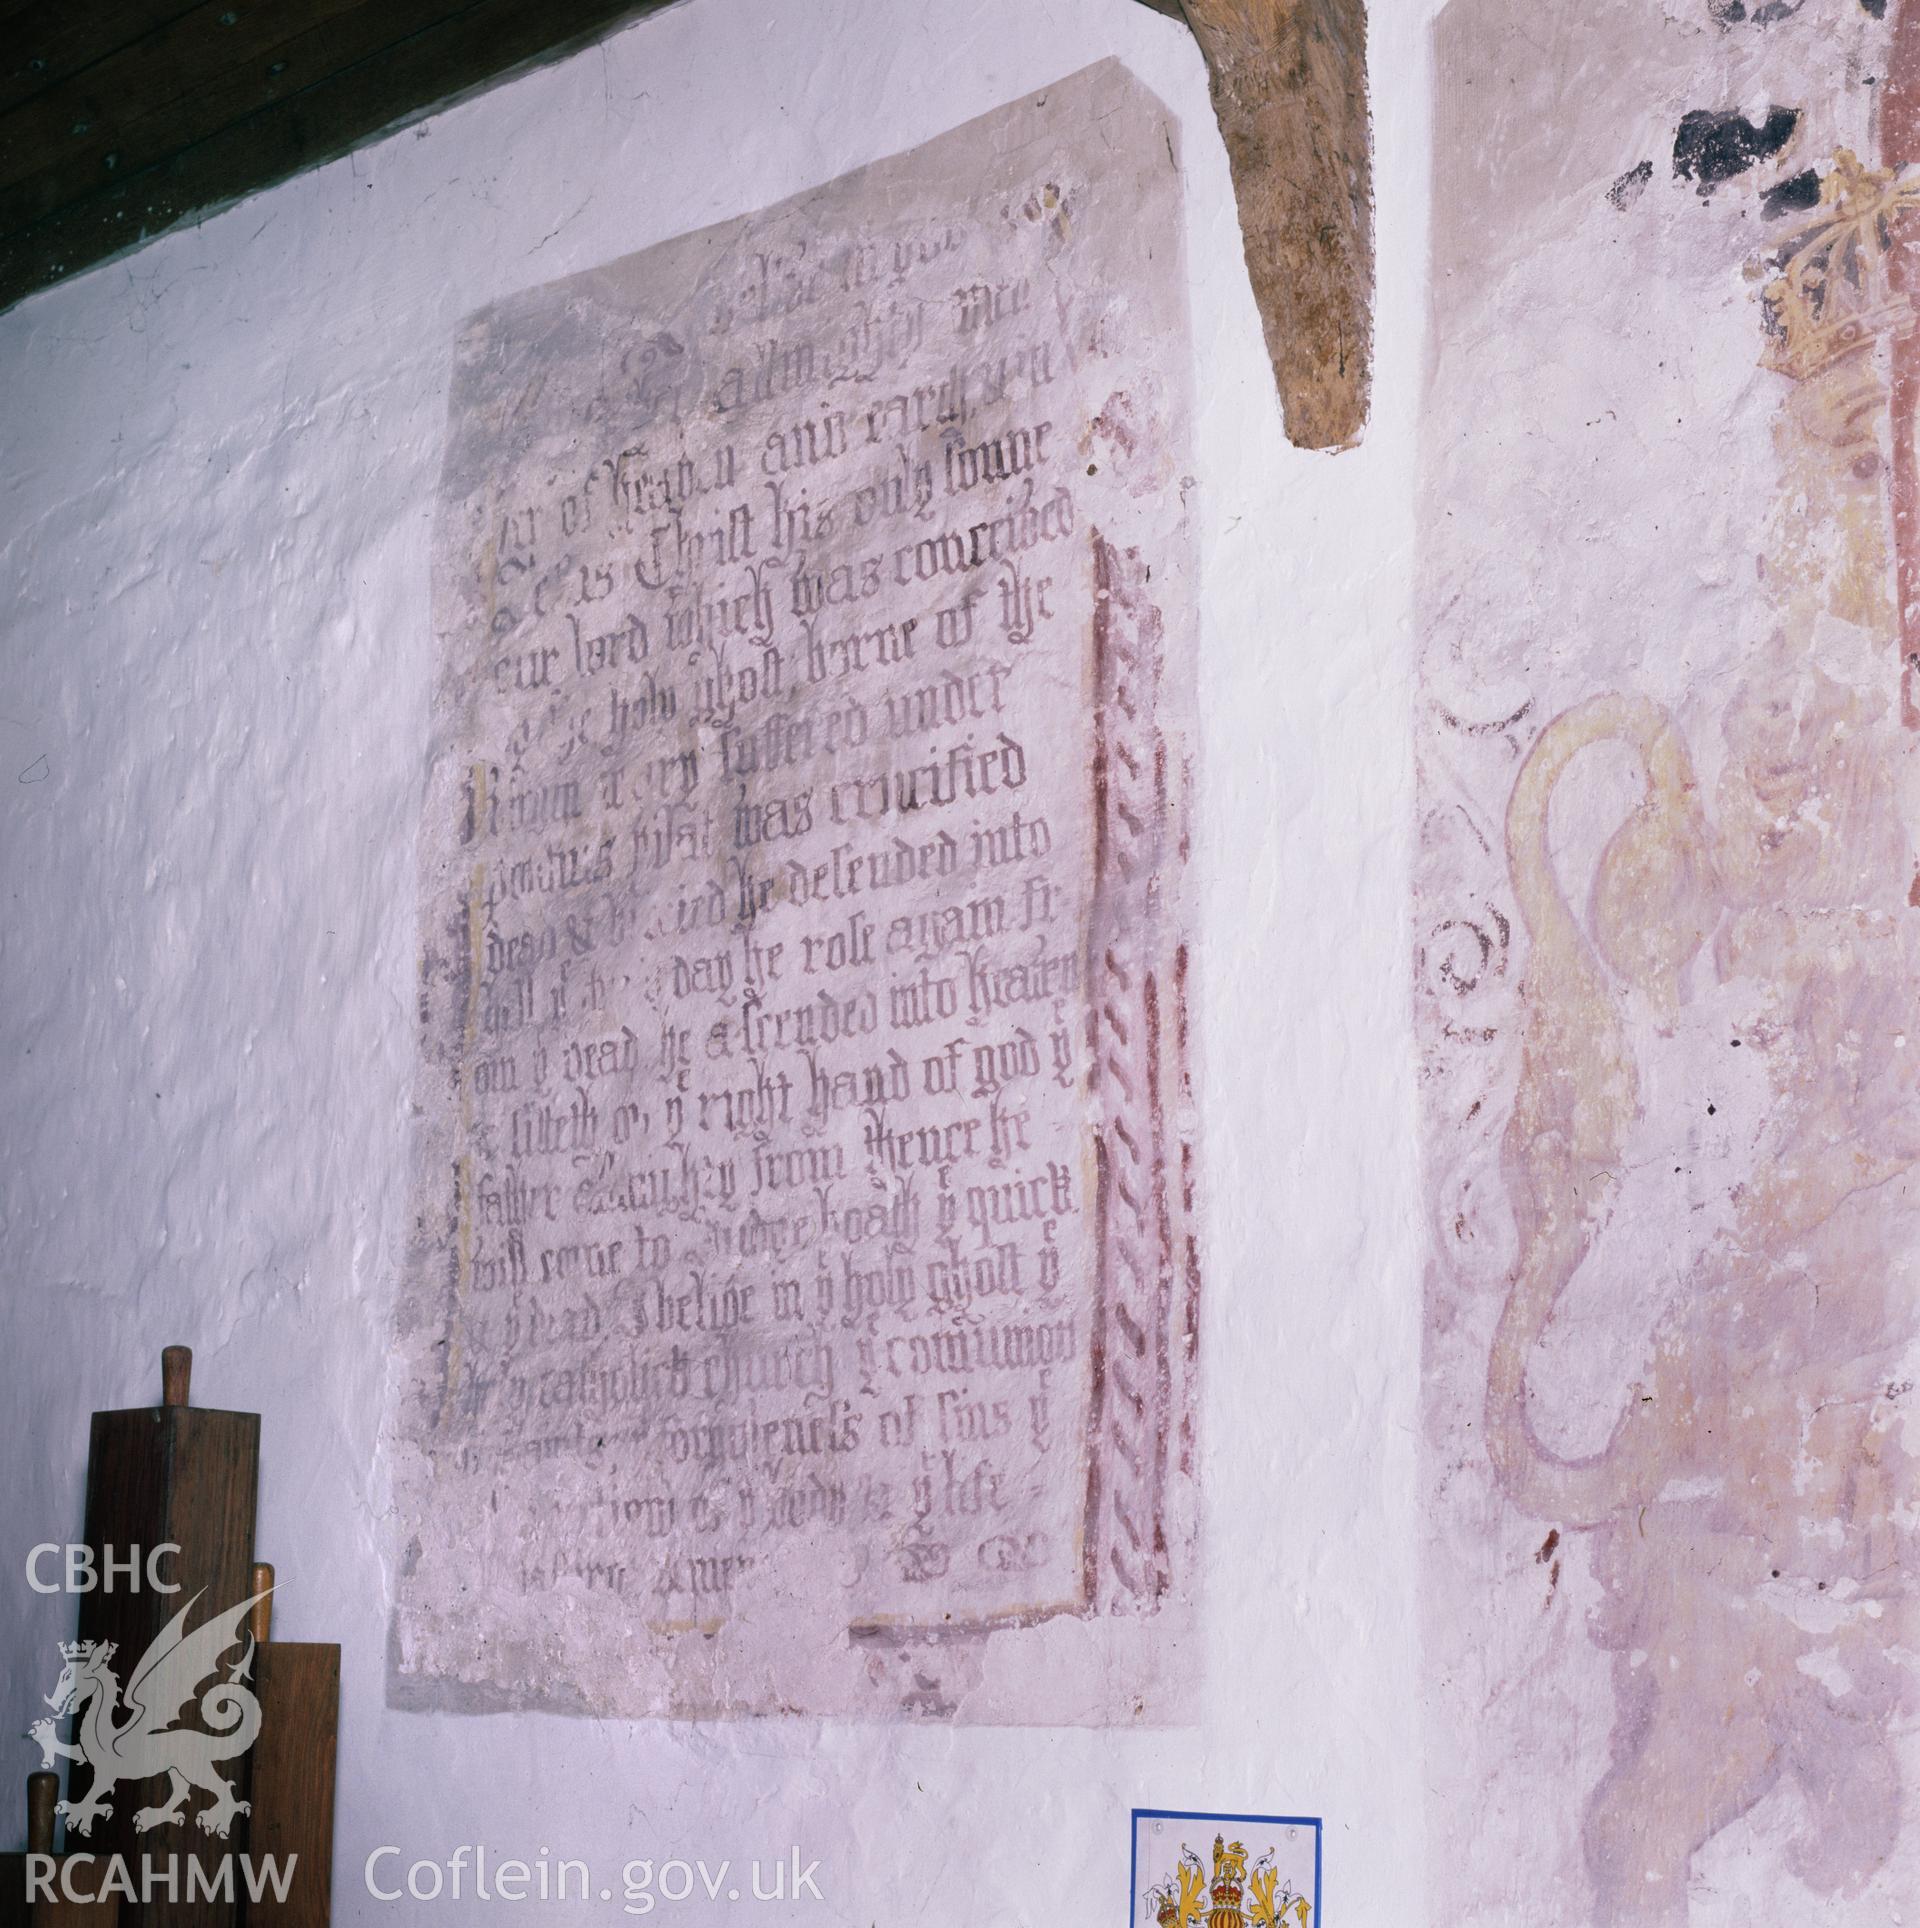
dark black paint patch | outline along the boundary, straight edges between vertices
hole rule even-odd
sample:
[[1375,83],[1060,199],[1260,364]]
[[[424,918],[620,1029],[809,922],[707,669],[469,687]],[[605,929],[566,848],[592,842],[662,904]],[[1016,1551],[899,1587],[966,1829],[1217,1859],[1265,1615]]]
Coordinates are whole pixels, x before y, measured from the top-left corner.
[[1790,213],[1811,210],[1820,203],[1820,181],[1816,171],[1808,169],[1768,189],[1763,196],[1763,213],[1768,218],[1778,218]]
[[1686,114],[1679,124],[1674,143],[1674,169],[1676,177],[1696,180],[1702,199],[1710,195],[1717,186],[1781,152],[1792,138],[1800,118],[1797,110],[1773,106],[1762,123],[1756,126],[1737,111],[1715,112],[1697,109]]
[[1875,20],[1885,19],[1887,8],[1887,0],[1861,0],[1862,8]]
[[1616,209],[1624,209],[1633,203],[1650,183],[1653,170],[1652,161],[1645,160],[1619,177],[1608,192],[1608,199]]

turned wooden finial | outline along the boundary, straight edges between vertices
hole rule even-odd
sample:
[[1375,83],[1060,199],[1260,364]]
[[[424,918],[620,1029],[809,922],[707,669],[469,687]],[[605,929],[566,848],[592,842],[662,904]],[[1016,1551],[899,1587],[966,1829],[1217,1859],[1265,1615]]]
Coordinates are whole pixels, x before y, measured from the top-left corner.
[[255,1563],[252,1568],[251,1592],[256,1596],[250,1609],[248,1625],[252,1638],[257,1645],[268,1644],[271,1634],[272,1592],[275,1583],[273,1565],[266,1563]]
[[51,1854],[53,1850],[55,1815],[59,1783],[58,1774],[52,1770],[44,1769],[30,1773],[27,1780],[27,1852],[35,1854]]
[[186,1346],[174,1345],[163,1348],[162,1356],[163,1405],[167,1407],[186,1407],[189,1403],[190,1380],[192,1363],[192,1350]]

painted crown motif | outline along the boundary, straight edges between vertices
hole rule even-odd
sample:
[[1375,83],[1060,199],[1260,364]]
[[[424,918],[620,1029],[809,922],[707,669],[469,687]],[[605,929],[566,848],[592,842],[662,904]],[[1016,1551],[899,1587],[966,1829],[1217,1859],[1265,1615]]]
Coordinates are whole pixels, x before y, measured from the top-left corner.
[[1217,1834],[1213,1846],[1213,1868],[1211,1886],[1212,1913],[1209,1919],[1209,1928],[1244,1928],[1243,1900],[1246,1869],[1246,1850],[1240,1842],[1226,1843],[1223,1836]]
[[1290,1917],[1298,1915],[1298,1928],[1304,1928],[1311,1911],[1309,1904],[1280,1882],[1273,1849],[1269,1846],[1248,1876],[1248,1849],[1242,1841],[1229,1842],[1217,1834],[1213,1843],[1211,1875],[1192,1846],[1183,1846],[1175,1879],[1149,1889],[1144,1897],[1157,1928],[1296,1928]]
[[1800,380],[1817,374],[1879,336],[1899,337],[1913,332],[1917,318],[1911,300],[1892,284],[1892,260],[1901,243],[1901,219],[1920,205],[1920,170],[1868,168],[1850,150],[1840,149],[1821,185],[1820,203],[1813,217],[1770,259],[1777,272],[1762,290],[1769,336],[1761,364]]
[[96,1656],[103,1663],[111,1661],[116,1651],[116,1643],[97,1644],[91,1641],[61,1643],[59,1649],[62,1659],[71,1662],[83,1661]]

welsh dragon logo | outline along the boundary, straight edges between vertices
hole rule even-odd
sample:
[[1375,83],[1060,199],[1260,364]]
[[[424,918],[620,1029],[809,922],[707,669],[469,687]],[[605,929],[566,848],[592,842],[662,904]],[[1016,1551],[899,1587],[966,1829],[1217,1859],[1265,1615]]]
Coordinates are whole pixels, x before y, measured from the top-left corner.
[[[168,1776],[169,1798],[133,1814],[139,1831],[180,1821],[195,1789],[214,1797],[195,1817],[202,1831],[224,1840],[235,1817],[250,1811],[215,1767],[245,1753],[260,1732],[259,1700],[249,1686],[254,1642],[243,1629],[249,1611],[263,1592],[187,1633],[185,1623],[201,1595],[194,1595],[148,1648],[123,1691],[113,1665],[115,1645],[90,1641],[61,1645],[64,1669],[47,1703],[54,1715],[36,1721],[30,1731],[50,1769],[58,1757],[86,1764],[94,1778],[83,1800],[60,1802],[57,1813],[82,1837],[112,1812],[108,1798],[118,1784]],[[207,1729],[177,1725],[202,1683],[211,1679],[196,1708]],[[56,1739],[57,1723],[70,1714],[76,1721],[77,1741]],[[244,1640],[245,1650],[220,1678],[222,1657]]]

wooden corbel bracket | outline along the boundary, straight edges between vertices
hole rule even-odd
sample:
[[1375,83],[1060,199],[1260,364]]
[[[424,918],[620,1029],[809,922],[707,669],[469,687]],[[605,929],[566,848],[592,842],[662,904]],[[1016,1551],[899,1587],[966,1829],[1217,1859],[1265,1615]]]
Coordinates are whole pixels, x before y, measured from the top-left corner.
[[[1359,442],[1368,415],[1372,354],[1373,218],[1364,0],[1181,0],[1181,11],[1199,42],[1211,74],[1211,92],[1231,168],[1247,265],[1279,391],[1288,438],[1300,448],[1341,449]],[[1162,0],[1144,0],[1163,12],[1175,11]]]

